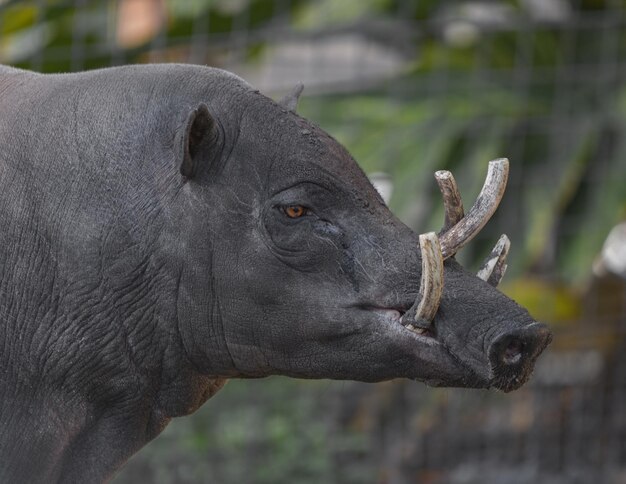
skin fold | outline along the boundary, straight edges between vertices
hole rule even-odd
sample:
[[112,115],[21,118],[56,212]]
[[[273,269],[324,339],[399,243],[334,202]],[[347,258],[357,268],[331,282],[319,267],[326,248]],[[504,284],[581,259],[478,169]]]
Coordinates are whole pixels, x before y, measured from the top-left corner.
[[400,318],[414,303],[421,282],[418,236],[391,213],[349,153],[325,132],[285,107],[262,95],[238,77],[221,70],[189,65],[149,65],[114,68],[76,74],[42,75],[0,66],[0,395],[0,482],[99,482],[107,480],[134,453],[161,432],[172,418],[193,412],[222,387],[227,378],[256,378],[270,375],[375,381],[406,377],[432,385],[516,389],[529,378],[535,359],[550,341],[550,333],[517,304],[449,258],[444,264],[444,291],[431,334],[421,336],[400,325]]

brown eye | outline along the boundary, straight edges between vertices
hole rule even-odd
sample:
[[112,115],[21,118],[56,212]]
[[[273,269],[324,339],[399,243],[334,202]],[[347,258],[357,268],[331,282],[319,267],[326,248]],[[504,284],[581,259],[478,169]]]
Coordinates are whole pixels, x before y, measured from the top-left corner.
[[308,213],[308,209],[307,208],[300,205],[290,205],[292,206],[287,206],[283,208],[284,213],[289,217],[293,219],[301,217],[307,214]]

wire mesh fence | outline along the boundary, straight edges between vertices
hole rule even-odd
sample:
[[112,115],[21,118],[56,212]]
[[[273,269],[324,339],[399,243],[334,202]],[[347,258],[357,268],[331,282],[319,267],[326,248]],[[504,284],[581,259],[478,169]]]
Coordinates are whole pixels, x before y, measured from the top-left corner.
[[186,62],[211,65],[234,71],[274,98],[299,81],[306,85],[300,112],[343,141],[368,173],[385,172],[394,184],[389,206],[412,228],[437,229],[444,215],[432,174],[436,169],[451,169],[468,199],[479,189],[488,159],[507,155],[513,164],[507,194],[496,216],[462,256],[464,264],[474,268],[500,234],[507,233],[513,242],[512,259],[504,290],[555,330],[555,342],[541,360],[531,384],[511,395],[465,390],[432,390],[413,382],[398,381],[375,385],[346,382],[299,382],[280,378],[251,382],[232,382],[195,415],[172,423],[163,435],[131,461],[115,482],[312,482],[551,483],[626,482],[626,229],[620,224],[626,217],[626,5],[618,0],[522,0],[509,2],[390,0],[216,0],[0,1],[0,62],[44,72],[63,72],[142,62]]

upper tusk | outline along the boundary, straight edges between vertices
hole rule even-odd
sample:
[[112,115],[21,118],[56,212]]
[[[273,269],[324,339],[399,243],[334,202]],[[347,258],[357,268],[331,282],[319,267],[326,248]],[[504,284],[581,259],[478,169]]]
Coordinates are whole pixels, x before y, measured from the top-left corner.
[[510,248],[510,242],[507,236],[503,234],[498,241],[488,257],[486,258],[476,276],[494,286],[497,287],[503,277],[506,270],[507,269],[506,258]]
[[[433,232],[419,235],[422,268],[420,288],[416,301],[403,317],[406,327],[419,332],[429,327],[438,310],[443,289],[444,279],[443,261],[452,256],[481,230],[498,207],[504,193],[508,177],[509,165],[508,159],[500,158],[489,162],[488,171],[485,182],[476,201],[465,216],[462,200],[453,176],[449,171],[437,171],[435,176],[444,200],[445,215],[444,227],[439,236]],[[506,258],[510,245],[508,237],[504,234],[499,240],[496,246],[479,271],[478,277],[495,286],[499,283],[507,267]],[[409,321],[414,310],[413,322]]]
[[481,230],[496,210],[503,196],[508,177],[509,161],[505,158],[501,158],[489,162],[489,167],[484,185],[476,201],[467,214],[458,222],[440,235],[442,254],[444,260],[452,256]]
[[445,216],[444,225],[441,231],[442,234],[458,223],[464,216],[464,212],[463,203],[455,180],[451,172],[446,170],[441,170],[434,173],[443,198],[445,211]]
[[419,236],[422,264],[421,282],[417,301],[419,301],[415,316],[415,321],[418,326],[424,326],[424,323],[432,321],[438,309],[443,287],[443,259],[438,236],[433,231]]

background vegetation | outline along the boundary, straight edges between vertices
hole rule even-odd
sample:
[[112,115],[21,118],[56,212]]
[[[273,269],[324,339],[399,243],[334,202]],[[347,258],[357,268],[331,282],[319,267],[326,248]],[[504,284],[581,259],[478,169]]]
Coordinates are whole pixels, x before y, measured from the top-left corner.
[[502,231],[514,241],[504,290],[560,331],[532,386],[511,396],[482,392],[425,389],[420,384],[403,382],[369,385],[346,382],[302,382],[279,378],[249,382],[231,382],[195,416],[175,422],[119,475],[117,482],[415,482],[587,482],[593,477],[616,483],[626,478],[626,439],[625,390],[626,275],[605,270],[601,250],[609,231],[626,217],[626,3],[607,0],[526,0],[497,2],[414,0],[220,0],[0,1],[0,62],[45,72],[73,71],[127,63],[173,61],[208,64],[233,69],[276,97],[298,80],[307,86],[299,111],[343,142],[367,171],[389,173],[395,188],[389,205],[407,224],[421,231],[438,230],[444,214],[432,173],[439,168],[453,170],[468,205],[480,189],[488,160],[505,155],[511,159],[512,171],[504,203],[478,240],[461,254],[463,263],[475,268]]

